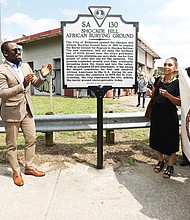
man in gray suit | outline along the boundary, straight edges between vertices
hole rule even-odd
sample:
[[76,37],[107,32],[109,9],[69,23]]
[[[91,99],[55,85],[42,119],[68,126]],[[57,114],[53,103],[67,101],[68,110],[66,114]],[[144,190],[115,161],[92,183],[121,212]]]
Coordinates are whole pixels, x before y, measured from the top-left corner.
[[33,117],[32,100],[30,92],[30,88],[31,84],[36,87],[38,87],[42,85],[46,77],[52,70],[52,65],[48,63],[47,67],[42,67],[41,71],[41,75],[38,77],[35,76],[32,71],[28,64],[22,62],[21,50],[15,42],[11,41],[5,41],[1,46],[1,51],[5,59],[4,63],[0,65],[0,97],[2,101],[1,106],[1,116],[5,126],[6,134],[7,155],[7,159],[8,159],[13,171],[13,179],[15,184],[21,187],[24,183],[21,173],[20,168],[17,157],[17,146],[16,141],[18,136],[19,128],[21,128],[25,139],[25,175],[31,175],[39,177],[46,175],[44,172],[38,170],[34,167],[36,135],[34,119]]

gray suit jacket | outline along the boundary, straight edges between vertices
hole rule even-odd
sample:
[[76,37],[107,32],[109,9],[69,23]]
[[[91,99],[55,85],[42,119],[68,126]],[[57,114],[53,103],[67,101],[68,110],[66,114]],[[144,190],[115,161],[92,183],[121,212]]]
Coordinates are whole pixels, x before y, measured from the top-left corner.
[[[1,108],[1,116],[3,121],[6,122],[17,122],[22,121],[26,114],[26,104],[28,104],[31,114],[33,117],[33,112],[31,95],[30,90],[31,83],[27,86],[25,91],[23,91],[23,87],[17,74],[13,68],[5,61],[4,63],[0,65],[0,98],[2,99]],[[22,63],[21,68],[24,76],[32,72],[32,71],[29,65],[25,63]],[[38,87],[42,85],[44,81],[42,80],[38,77],[34,77],[34,80],[32,81],[32,85],[36,87]]]

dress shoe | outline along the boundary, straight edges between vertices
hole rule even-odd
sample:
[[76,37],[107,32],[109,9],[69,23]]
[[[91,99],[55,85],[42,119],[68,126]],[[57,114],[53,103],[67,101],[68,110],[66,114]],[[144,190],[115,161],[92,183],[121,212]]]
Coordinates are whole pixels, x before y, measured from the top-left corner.
[[18,186],[23,186],[24,184],[24,182],[22,176],[20,172],[14,172],[13,177],[14,183]]
[[36,169],[25,169],[25,175],[32,175],[38,177],[46,176],[45,175],[45,173]]

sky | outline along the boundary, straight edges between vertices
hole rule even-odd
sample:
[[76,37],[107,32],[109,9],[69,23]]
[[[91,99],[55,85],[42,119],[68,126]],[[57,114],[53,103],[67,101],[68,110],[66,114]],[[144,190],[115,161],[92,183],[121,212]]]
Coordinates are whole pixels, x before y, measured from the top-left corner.
[[155,68],[158,66],[162,66],[166,58],[173,56],[177,58],[178,60],[179,67],[186,67],[190,66],[190,14],[189,12],[190,0],[34,0],[30,1],[26,0],[0,0],[1,4],[1,36],[2,40],[11,40],[19,38],[23,35],[30,35],[60,27],[61,21],[73,21],[77,18],[78,14],[90,14],[88,7],[91,6],[112,6],[109,14],[118,15],[122,15],[122,18],[126,21],[139,22],[139,31],[138,35],[145,40],[145,42],[162,58],[155,61]]

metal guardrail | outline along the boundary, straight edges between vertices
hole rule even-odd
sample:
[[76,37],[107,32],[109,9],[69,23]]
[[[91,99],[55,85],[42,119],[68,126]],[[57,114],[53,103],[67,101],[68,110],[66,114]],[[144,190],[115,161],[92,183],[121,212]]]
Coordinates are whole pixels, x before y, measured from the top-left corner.
[[[64,131],[69,131],[96,130],[97,128],[97,114],[69,114],[67,115],[36,115],[35,117],[36,127],[36,131],[43,132]],[[117,129],[138,128],[145,128],[150,126],[150,121],[144,117],[144,113],[142,112],[140,112],[135,113],[104,113],[103,116],[103,128],[104,130],[111,129]]]
[[[55,132],[64,131],[72,131],[97,130],[97,114],[71,114],[59,115],[55,115],[35,115],[36,131],[41,132],[48,134]],[[150,121],[144,117],[144,112],[134,112],[130,113],[103,113],[103,129],[106,130],[106,141],[112,143],[114,142],[114,136],[113,131],[116,129],[129,129],[146,128],[150,128]],[[0,133],[4,133],[5,131],[2,121],[0,117]],[[49,138],[46,134],[46,143],[50,143],[54,141]],[[181,115],[179,112],[179,117],[181,120]]]
[[[99,126],[99,120],[97,117],[98,114],[75,114],[57,115],[52,115],[50,114],[46,115],[35,115],[36,131],[45,133],[45,146],[53,146],[53,132],[66,131],[76,131],[93,130],[97,130],[97,168],[99,169],[103,167],[103,148],[102,143],[99,145],[100,140],[98,137],[99,131],[97,128],[97,123]],[[106,130],[106,144],[114,144],[115,137],[114,132],[115,129],[125,129],[142,128],[146,128],[150,127],[150,120],[144,117],[144,112],[138,112],[134,113],[103,113],[103,129]],[[5,132],[3,125],[2,120],[0,120],[0,132]],[[103,138],[101,133],[101,141],[103,142]]]
[[[36,115],[35,118],[36,127],[36,131],[41,132],[67,131],[73,131],[92,130],[96,130],[97,128],[97,114],[67,114],[63,115]],[[150,127],[150,120],[144,117],[144,112],[133,112],[129,113],[104,113],[103,116],[103,128],[104,130],[115,129],[125,129],[146,128]],[[179,118],[180,121],[181,119],[181,112],[178,112]]]

